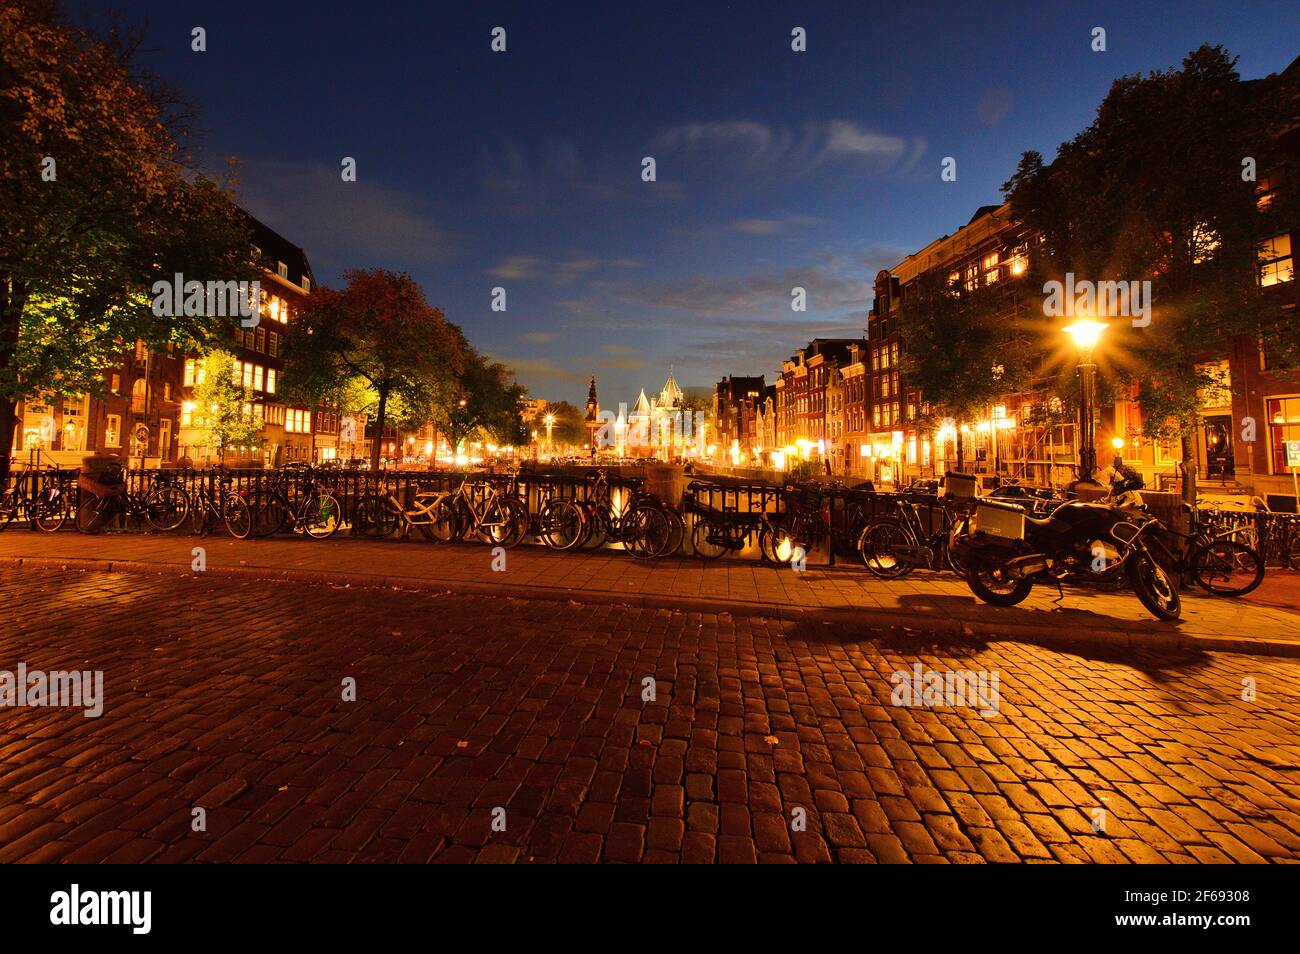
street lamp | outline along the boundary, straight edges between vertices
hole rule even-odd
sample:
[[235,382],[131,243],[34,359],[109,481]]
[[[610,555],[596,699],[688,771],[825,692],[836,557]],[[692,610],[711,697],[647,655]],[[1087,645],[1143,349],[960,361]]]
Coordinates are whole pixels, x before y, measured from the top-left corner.
[[552,430],[556,420],[554,414],[547,414],[544,420],[547,431],[547,438],[548,450],[553,456]]
[[1093,476],[1096,466],[1095,429],[1094,418],[1095,408],[1096,366],[1092,359],[1095,347],[1108,324],[1088,319],[1081,319],[1063,329],[1072,337],[1079,354],[1078,372],[1080,381],[1080,442],[1078,476],[1077,483],[1095,483]]

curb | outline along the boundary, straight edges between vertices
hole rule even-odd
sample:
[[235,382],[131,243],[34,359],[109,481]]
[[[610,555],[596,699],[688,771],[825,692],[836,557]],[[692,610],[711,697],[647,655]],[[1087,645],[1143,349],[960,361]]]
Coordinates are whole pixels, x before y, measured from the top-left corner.
[[[1204,651],[1300,659],[1300,642],[1261,638],[1191,635],[1173,629],[1153,630],[1162,624],[1154,620],[1149,626],[1120,620],[1107,627],[1044,627],[1027,623],[939,618],[925,613],[875,609],[868,611],[844,607],[803,607],[731,599],[575,590],[544,586],[454,581],[437,582],[422,578],[358,572],[338,573],[324,571],[229,565],[206,570],[203,576],[232,579],[296,582],[324,585],[398,589],[444,595],[459,595],[617,606],[812,622],[864,625],[877,629],[893,627],[920,628],[946,635],[1064,647],[1090,645],[1112,650]],[[161,564],[90,558],[0,557],[0,568],[116,572],[184,577],[197,577],[185,564]]]

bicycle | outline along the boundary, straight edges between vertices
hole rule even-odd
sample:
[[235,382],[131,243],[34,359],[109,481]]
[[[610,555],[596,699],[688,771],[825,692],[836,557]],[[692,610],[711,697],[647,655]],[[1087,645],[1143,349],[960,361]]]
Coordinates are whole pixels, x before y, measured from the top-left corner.
[[[231,529],[240,540],[252,536],[268,536],[292,525],[291,532],[304,534],[314,539],[326,539],[334,534],[342,522],[342,507],[332,494],[319,488],[314,469],[302,468],[300,482],[290,487],[289,475],[286,471],[276,476],[270,484],[251,491],[239,492],[249,509],[251,517],[247,525]],[[291,499],[290,488],[296,500]]]
[[390,488],[386,479],[381,479],[379,491],[367,491],[357,501],[353,516],[353,530],[360,535],[376,538],[390,537],[401,527],[400,539],[409,539],[411,529],[416,526],[427,540],[437,543],[438,539],[433,529],[441,495],[435,491],[418,488],[409,507],[404,505]]
[[1239,597],[1250,593],[1262,583],[1265,573],[1265,562],[1259,550],[1235,538],[1239,531],[1235,529],[1219,530],[1211,523],[1200,520],[1195,510],[1190,513],[1190,533],[1185,533],[1161,524],[1159,531],[1148,535],[1147,544],[1153,555],[1169,573],[1177,573],[1179,579],[1190,579],[1211,595]]
[[467,474],[456,490],[440,494],[432,505],[430,531],[438,541],[445,542],[467,539],[470,534],[476,534],[485,542],[510,549],[519,545],[528,533],[530,521],[526,505],[517,496],[500,491],[489,481],[472,482]]
[[584,515],[584,538],[581,545],[598,548],[610,540],[621,544],[636,559],[650,559],[669,555],[679,549],[685,535],[685,525],[678,513],[664,504],[654,495],[643,489],[641,479],[629,481],[620,500],[616,502],[606,469],[600,467],[590,479],[592,483],[586,500],[580,502]]
[[78,530],[87,534],[96,534],[120,517],[124,523],[143,521],[156,531],[169,532],[180,526],[188,515],[189,499],[184,490],[176,484],[176,474],[159,471],[153,474],[149,488],[142,496],[132,493],[123,478],[123,470],[119,467],[96,477],[85,474],[78,475],[78,486],[85,497],[77,510],[76,525]]
[[205,536],[213,524],[221,523],[233,537],[240,538],[247,536],[252,517],[246,499],[232,489],[233,477],[227,473],[221,472],[213,476],[214,489],[209,489],[209,482],[203,478],[199,480],[195,489],[189,493],[189,512],[192,533]]
[[[14,483],[0,498],[0,530],[5,530],[15,519],[26,519],[30,528],[52,533],[60,529],[66,520],[71,505],[68,482],[59,475],[58,468],[52,464],[39,470],[34,461],[28,461],[14,479]],[[40,488],[36,487],[39,476]]]
[[857,542],[858,557],[872,574],[883,579],[899,579],[918,567],[933,570],[949,569],[961,576],[965,576],[965,567],[949,545],[955,529],[959,529],[968,517],[964,507],[960,512],[954,504],[937,497],[924,502],[937,507],[941,516],[937,526],[921,518],[921,502],[915,494],[901,496],[894,501],[895,514],[873,518],[862,531]]

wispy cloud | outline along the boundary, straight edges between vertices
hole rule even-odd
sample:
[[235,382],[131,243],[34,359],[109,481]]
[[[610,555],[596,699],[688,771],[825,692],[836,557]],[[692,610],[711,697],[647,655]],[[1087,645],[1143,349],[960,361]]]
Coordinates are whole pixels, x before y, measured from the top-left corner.
[[359,168],[356,182],[343,182],[338,167],[255,158],[246,160],[241,171],[240,202],[261,220],[307,250],[310,259],[319,271],[323,266],[333,270],[380,265],[391,268],[408,268],[445,263],[459,251],[456,236],[434,220],[431,212],[417,197],[369,180],[364,165]]
[[699,172],[754,177],[803,175],[835,162],[854,162],[879,172],[904,171],[923,155],[927,144],[919,137],[909,138],[875,131],[846,120],[812,121],[797,127],[782,127],[749,120],[686,123],[661,131],[652,140],[649,148]]

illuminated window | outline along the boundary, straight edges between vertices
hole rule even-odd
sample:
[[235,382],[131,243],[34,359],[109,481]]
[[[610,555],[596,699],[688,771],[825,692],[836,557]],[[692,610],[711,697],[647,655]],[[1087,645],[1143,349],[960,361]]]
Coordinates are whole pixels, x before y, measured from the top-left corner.
[[252,389],[256,391],[263,391],[263,367],[259,365],[254,368]]
[[247,390],[253,389],[253,379],[254,365],[245,361],[242,365],[242,387]]
[[999,261],[999,253],[995,251],[984,256],[981,261],[981,267],[986,271],[997,268]]
[[1275,474],[1284,474],[1289,472],[1286,462],[1286,442],[1300,440],[1300,395],[1266,398],[1266,411],[1268,426],[1271,472]]
[[110,384],[110,390],[115,393],[119,393],[121,388],[121,379],[119,374],[115,373],[111,375]]
[[271,394],[276,393],[277,379],[277,371],[273,368],[266,369],[266,393]]
[[183,374],[183,385],[187,387],[191,387],[198,383],[197,375],[199,370],[198,362],[194,358],[185,359]]
[[119,415],[111,414],[106,416],[105,443],[106,447],[121,447],[121,420]]
[[144,412],[146,406],[147,390],[147,385],[144,378],[139,378],[133,383],[132,392],[131,409],[133,413],[140,413]]
[[1294,276],[1291,240],[1289,232],[1267,239],[1260,247],[1260,284],[1265,287],[1293,280]]

